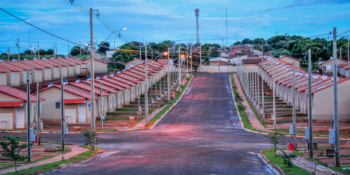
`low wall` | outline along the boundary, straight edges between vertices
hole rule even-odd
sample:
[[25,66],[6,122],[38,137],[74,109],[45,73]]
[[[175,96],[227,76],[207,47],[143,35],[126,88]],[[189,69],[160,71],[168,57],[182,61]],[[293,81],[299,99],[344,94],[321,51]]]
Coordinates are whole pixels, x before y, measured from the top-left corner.
[[221,66],[205,65],[200,65],[202,66],[198,67],[197,72],[206,72],[210,73],[227,72],[237,72],[237,66]]

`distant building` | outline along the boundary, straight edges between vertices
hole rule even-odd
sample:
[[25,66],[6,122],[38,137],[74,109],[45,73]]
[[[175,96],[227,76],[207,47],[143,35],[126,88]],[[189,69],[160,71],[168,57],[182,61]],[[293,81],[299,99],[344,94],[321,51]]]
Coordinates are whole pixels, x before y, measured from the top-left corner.
[[134,59],[125,63],[125,68],[133,67],[134,66],[144,61],[143,60],[143,59],[138,58],[134,58]]

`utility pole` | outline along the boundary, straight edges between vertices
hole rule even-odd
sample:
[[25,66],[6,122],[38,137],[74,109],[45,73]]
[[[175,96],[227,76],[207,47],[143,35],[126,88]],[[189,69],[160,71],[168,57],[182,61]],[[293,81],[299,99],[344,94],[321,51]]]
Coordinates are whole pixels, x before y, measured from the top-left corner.
[[342,59],[342,47],[340,47],[340,59]]
[[170,90],[170,50],[168,46],[168,61],[167,72],[168,70],[167,79],[167,86],[168,90],[167,88],[168,94],[168,104],[170,104],[170,95],[171,97]]
[[178,66],[178,70],[179,68],[178,73],[178,77],[179,89],[180,94],[181,92],[181,59],[180,50],[180,46],[181,46],[179,42],[179,53]]
[[11,60],[10,59],[9,46],[8,48],[8,60],[7,61]]
[[[30,121],[30,113],[31,115],[30,108],[30,82],[29,77],[30,77],[28,69],[26,72],[27,84],[26,88],[27,90],[27,146],[28,144],[27,152],[27,156],[31,157],[31,146],[29,146],[30,142],[30,132],[31,134],[30,129],[31,128]],[[30,162],[30,159],[29,160]]]
[[140,119],[141,113],[142,109],[141,111],[140,100],[140,95],[141,91],[140,93],[141,89],[141,86],[143,85],[140,84],[141,80],[140,79],[138,86],[138,116]]
[[293,102],[292,101],[293,105],[292,103],[293,107],[293,150],[296,150],[296,115],[295,100],[295,61],[293,61],[293,79],[292,92],[293,90],[292,94],[292,98]]
[[[201,67],[201,43],[199,43],[200,45],[200,69]],[[201,71],[202,73],[202,70]]]
[[262,110],[263,122],[264,124],[265,118],[265,114],[264,99],[264,81],[262,77]]
[[56,45],[54,41],[54,49],[53,47],[54,58],[56,58]]
[[311,68],[312,64],[311,57],[311,49],[308,49],[308,70],[309,74],[308,79],[308,102],[309,118],[308,117],[309,123],[309,144],[310,158],[313,158],[313,144],[312,125],[312,105],[313,105],[312,101],[312,97],[311,80],[311,74],[312,69]]
[[273,73],[273,116],[274,124],[273,122],[274,128],[275,132],[276,130],[276,118],[277,120],[276,113],[276,109],[275,94],[275,76]]
[[65,147],[65,143],[64,128],[65,123],[64,116],[64,110],[63,95],[63,87],[64,89],[63,80],[63,75],[61,75],[61,95],[60,93],[61,97],[61,104],[60,102],[61,106],[61,151],[64,152],[65,150],[64,145]]
[[142,47],[142,42],[140,42],[140,52],[139,50],[140,55],[140,59],[142,59],[142,54],[141,56],[142,52],[142,49],[141,51]]
[[68,43],[68,52],[67,57],[68,57],[70,53],[69,42]]
[[257,78],[257,110],[259,114],[260,108],[260,87],[258,86],[260,86],[259,82],[260,84],[259,75],[259,71],[260,73],[259,69],[260,70],[258,67]]
[[148,91],[147,87],[148,83],[147,76],[147,44],[145,44],[145,107],[146,123],[147,127],[149,123],[148,119],[149,121],[148,116]]
[[336,55],[337,49],[337,48],[336,29],[337,28],[334,28],[333,35],[333,64],[334,68],[333,73],[333,77],[334,95],[334,116],[335,140],[335,167],[340,167],[340,156],[339,137],[339,129],[338,112],[338,103],[337,98],[338,100],[337,85],[337,67],[336,63],[337,59],[337,53]]
[[81,40],[80,42],[80,47],[79,45],[80,50],[80,54],[79,54],[81,57]]
[[[95,119],[94,106],[95,102],[94,83],[94,58],[93,41],[93,11],[91,7],[90,10],[90,50],[91,48],[90,55],[90,67],[91,89],[91,135],[94,131],[95,133]],[[96,149],[96,145],[97,144],[93,143],[91,145],[91,150],[95,150]]]
[[20,42],[18,37],[18,46],[17,44],[18,48],[18,61],[20,61]]
[[115,49],[115,40],[114,42],[114,51]]
[[102,92],[102,83],[100,83],[100,107],[101,111],[100,118],[101,130],[103,130],[103,114],[104,116],[103,107],[103,102],[102,97],[103,99]]
[[348,63],[349,61],[349,43],[350,45],[349,41],[349,37],[348,39],[348,50],[347,54],[348,58]]
[[40,59],[40,51],[39,40],[38,43],[38,59]]
[[40,115],[39,117],[40,113],[40,107],[39,92],[39,83],[37,80],[36,84],[37,98],[37,104],[36,102],[37,108],[36,113],[37,119],[36,123],[37,129],[37,142],[39,146],[40,144]]

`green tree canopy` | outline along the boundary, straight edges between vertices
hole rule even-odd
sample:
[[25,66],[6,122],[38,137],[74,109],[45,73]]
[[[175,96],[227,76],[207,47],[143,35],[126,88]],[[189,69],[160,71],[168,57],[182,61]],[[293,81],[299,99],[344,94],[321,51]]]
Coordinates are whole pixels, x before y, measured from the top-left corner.
[[80,46],[74,46],[71,50],[70,54],[73,56],[76,56],[80,54]]
[[46,52],[47,55],[52,55],[54,53],[53,49],[48,49]]
[[[102,41],[98,46],[99,48],[99,50],[97,51],[104,53],[109,50],[110,44],[109,42],[104,42],[104,44]],[[103,45],[102,47],[102,43],[103,43]]]
[[23,53],[28,55],[34,53],[30,50],[25,50]]
[[39,51],[40,54],[41,55],[45,55],[46,53],[44,49],[41,49],[38,51],[36,51],[37,56]]

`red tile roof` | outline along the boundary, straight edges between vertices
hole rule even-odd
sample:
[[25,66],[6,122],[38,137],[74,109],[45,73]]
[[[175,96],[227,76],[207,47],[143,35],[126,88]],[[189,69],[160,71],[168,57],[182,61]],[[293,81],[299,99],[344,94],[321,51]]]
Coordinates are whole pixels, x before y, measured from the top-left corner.
[[[27,101],[27,93],[24,91],[14,88],[10,86],[4,85],[0,85],[0,92],[4,93],[11,96],[18,98],[22,100]],[[37,97],[33,95],[30,95],[30,101],[33,102],[37,101]],[[46,99],[41,98],[38,100],[43,101]]]
[[[102,63],[106,64],[108,63],[104,61],[99,59],[94,58],[94,60]],[[88,58],[84,60],[86,62],[90,60],[90,58]]]
[[[88,85],[81,83],[68,83],[71,85],[87,91],[90,91],[91,89],[92,88]],[[100,95],[101,95],[100,91],[98,90],[94,90],[95,94]],[[102,96],[107,96],[108,94],[109,93],[103,92],[102,91]]]
[[40,60],[28,60],[24,62],[28,62],[39,65],[46,68],[50,68],[55,67],[53,65],[41,62]]
[[102,80],[105,80],[115,84],[122,87],[127,88],[131,88],[129,85],[122,83],[110,77],[106,78],[102,78]]
[[156,61],[162,64],[168,64],[168,59],[159,59]]
[[[104,86],[102,86],[102,90],[107,91],[111,93],[113,93],[117,92],[117,91],[111,88]],[[100,89],[100,85],[98,83],[94,83],[94,85],[97,89],[98,87],[98,91]],[[86,83],[87,84],[91,85],[91,81],[83,80],[82,82]]]
[[112,76],[109,78],[112,78],[119,81],[127,84],[132,86],[136,86],[138,84],[134,82],[123,78],[121,77]]
[[24,102],[23,100],[0,100],[0,107],[19,107],[23,106]]
[[86,62],[78,60],[79,59],[69,58],[64,58],[64,59],[74,62],[78,64],[88,64]]
[[118,78],[122,78],[122,79],[136,83],[140,82],[140,80],[135,80],[125,76],[123,74],[119,73],[115,76],[113,77]]
[[[312,90],[312,94],[314,94],[315,93],[323,90],[333,86],[333,81],[331,81],[331,82],[325,85]],[[341,78],[343,79],[339,78],[339,81],[336,83],[339,84],[349,80],[349,78]]]
[[9,65],[0,63],[0,68],[6,69],[12,72],[22,72],[23,70],[10,66]]
[[284,56],[278,59],[288,58],[292,59],[296,61],[301,62],[301,60],[294,58],[290,56]]
[[134,61],[139,60],[143,61],[143,59],[137,58],[132,60],[131,60],[125,63],[126,64],[130,63]]
[[27,66],[31,67],[38,70],[41,70],[46,69],[41,66],[39,66],[36,64],[25,61],[21,61],[18,63],[23,64]]
[[100,80],[102,79],[98,80],[95,79],[95,81],[103,84],[110,87],[120,90],[124,90],[125,89],[120,86],[118,86],[105,80]]
[[[76,89],[77,88],[73,88],[69,86],[64,85],[66,86],[63,86],[64,90],[65,91],[69,92],[73,94],[77,95],[81,97],[86,98],[90,100],[91,98],[91,93],[88,93],[84,91]],[[56,88],[61,89],[61,85],[55,85],[53,86],[47,87],[40,90],[40,92],[44,91],[51,88]],[[95,99],[99,99],[98,98],[95,94]],[[35,94],[36,94],[36,92],[32,93]]]
[[60,58],[61,59],[56,59],[57,61],[61,61],[65,63],[71,65],[69,66],[74,66],[78,64],[74,62],[66,59]]
[[69,66],[69,64],[60,60],[56,59],[49,59],[49,61],[56,63],[62,66],[66,66],[65,67]]
[[[333,59],[330,59],[326,61],[319,64],[320,65],[322,65],[329,62],[333,61]],[[338,58],[336,58],[340,61],[347,62],[347,60],[342,59]]]
[[1,68],[0,67],[0,72],[3,73],[11,72],[11,71]]
[[123,71],[122,73],[130,76],[134,78],[143,80],[145,78],[143,78],[138,75],[131,73],[133,72]]
[[36,60],[36,61],[40,61],[47,64],[51,65],[55,67],[61,67],[61,65],[54,62],[50,61],[46,59],[44,59],[38,60],[40,59]]
[[34,70],[34,68],[23,65],[17,62],[18,61],[13,62],[5,61],[7,62],[3,62],[3,64],[7,64],[15,67],[18,68],[25,70]]
[[63,103],[66,104],[83,104],[87,101],[86,100],[85,98],[70,98],[66,99],[63,99]]

